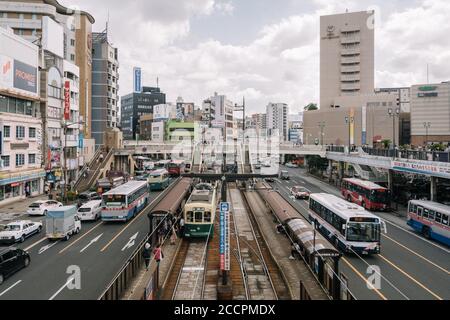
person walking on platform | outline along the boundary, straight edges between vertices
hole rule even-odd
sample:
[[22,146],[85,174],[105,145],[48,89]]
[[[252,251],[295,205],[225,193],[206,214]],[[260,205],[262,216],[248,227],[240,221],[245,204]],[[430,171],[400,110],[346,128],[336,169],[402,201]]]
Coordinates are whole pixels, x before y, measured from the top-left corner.
[[149,266],[151,258],[151,245],[148,243],[146,243],[144,249],[143,254],[144,262],[145,260],[146,271],[148,271]]
[[158,268],[159,266],[160,261],[164,258],[164,253],[163,255],[162,249],[160,244],[158,244],[156,248],[155,248],[153,252],[154,254],[155,261],[157,262]]

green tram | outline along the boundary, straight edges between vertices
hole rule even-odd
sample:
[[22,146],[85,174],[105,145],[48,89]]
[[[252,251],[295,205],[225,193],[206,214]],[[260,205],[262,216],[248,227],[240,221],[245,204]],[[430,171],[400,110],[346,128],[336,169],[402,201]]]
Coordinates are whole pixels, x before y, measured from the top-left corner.
[[165,169],[159,169],[153,171],[148,175],[147,180],[149,186],[149,190],[152,191],[160,191],[164,190],[168,187],[170,183],[169,174],[167,170]]
[[215,216],[217,205],[217,184],[200,183],[196,185],[184,207],[184,218],[185,224],[184,233],[184,237],[189,238],[207,238],[208,236],[212,238],[214,233],[214,228]]

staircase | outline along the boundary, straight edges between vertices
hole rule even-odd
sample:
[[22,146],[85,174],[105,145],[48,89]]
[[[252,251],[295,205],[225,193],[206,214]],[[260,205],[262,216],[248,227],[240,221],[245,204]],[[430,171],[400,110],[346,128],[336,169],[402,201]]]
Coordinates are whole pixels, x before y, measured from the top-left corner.
[[356,173],[361,179],[374,182],[385,182],[386,179],[387,181],[387,177],[381,172],[375,168],[366,165],[352,164],[353,167]]
[[[107,154],[105,149],[99,148],[91,161],[87,166],[83,167],[82,172],[79,177],[74,186],[74,189],[78,191],[78,193],[84,192],[90,189],[93,185],[101,176],[105,171],[106,168],[110,168],[111,163],[114,159],[114,151],[112,148]],[[103,156],[103,160],[101,160],[101,156]]]

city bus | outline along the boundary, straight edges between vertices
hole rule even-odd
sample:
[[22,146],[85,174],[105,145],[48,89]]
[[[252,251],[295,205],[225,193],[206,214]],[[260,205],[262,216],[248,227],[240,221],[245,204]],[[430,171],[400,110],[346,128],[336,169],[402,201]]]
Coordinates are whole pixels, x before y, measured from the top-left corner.
[[168,166],[171,161],[172,160],[161,160],[154,163],[154,169],[166,169],[167,171],[168,167]]
[[101,217],[102,221],[122,221],[126,222],[136,216],[142,209],[146,207],[149,198],[148,185],[146,181],[131,181],[122,185],[107,192],[102,195],[102,210]]
[[315,225],[322,235],[328,238],[330,242],[334,244],[336,248],[346,253],[369,254],[376,254],[380,253],[381,245],[381,231],[386,229],[385,223],[378,217],[367,211],[362,207],[330,194],[320,193],[310,195],[309,210],[309,218]]
[[341,193],[346,200],[350,202],[353,202],[363,207],[368,210],[378,211],[376,210],[384,211],[388,211],[390,208],[390,191],[386,188],[372,182],[359,179],[355,178],[347,178],[343,180],[341,189]]
[[450,246],[450,226],[449,222],[450,212],[450,206],[430,201],[420,200],[410,200],[408,206],[408,219],[407,224],[416,231],[422,233],[425,238],[435,240]]
[[168,169],[169,175],[174,176],[179,176],[184,173],[185,173],[185,168],[186,166],[185,161],[181,160],[172,160],[168,165]]
[[160,191],[165,189],[169,186],[170,182],[169,175],[168,171],[165,169],[160,169],[152,171],[148,174],[147,180],[150,192],[151,191]]

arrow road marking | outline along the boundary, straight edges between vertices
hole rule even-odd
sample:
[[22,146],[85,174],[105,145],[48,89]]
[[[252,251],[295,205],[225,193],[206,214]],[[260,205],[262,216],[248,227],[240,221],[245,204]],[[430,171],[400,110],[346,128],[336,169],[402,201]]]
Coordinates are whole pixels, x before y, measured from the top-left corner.
[[91,240],[89,244],[87,244],[84,248],[80,250],[80,253],[82,253],[89,247],[94,243],[96,242],[102,237],[103,233],[101,234],[95,238]]
[[46,246],[42,247],[39,251],[38,253],[39,255],[43,253],[54,246],[61,241],[56,241],[58,242],[55,242]]
[[132,236],[128,242],[122,249],[121,251],[125,251],[127,249],[133,246],[134,246],[135,242],[136,239],[139,233],[138,231],[137,233]]

